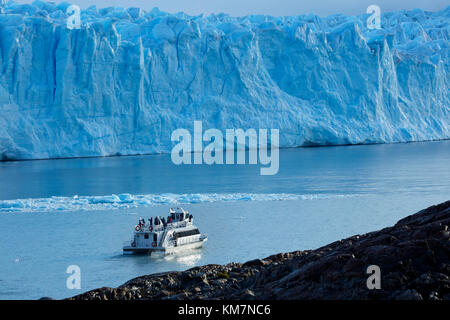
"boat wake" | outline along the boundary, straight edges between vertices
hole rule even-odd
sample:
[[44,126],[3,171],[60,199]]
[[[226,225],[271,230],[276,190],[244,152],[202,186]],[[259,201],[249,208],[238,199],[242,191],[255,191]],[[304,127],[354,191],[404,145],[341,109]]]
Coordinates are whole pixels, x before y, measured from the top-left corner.
[[183,194],[174,194],[170,193],[162,194],[154,194],[134,195],[125,193],[125,194],[115,194],[103,196],[80,196],[76,195],[72,197],[28,198],[30,199],[0,200],[0,212],[46,212],[69,211],[88,211],[103,210],[124,209],[164,205],[176,205],[217,202],[238,201],[278,201],[301,200],[312,200],[353,197],[357,194],[307,194],[303,195],[299,194],[279,193],[266,194],[248,193],[205,193]]

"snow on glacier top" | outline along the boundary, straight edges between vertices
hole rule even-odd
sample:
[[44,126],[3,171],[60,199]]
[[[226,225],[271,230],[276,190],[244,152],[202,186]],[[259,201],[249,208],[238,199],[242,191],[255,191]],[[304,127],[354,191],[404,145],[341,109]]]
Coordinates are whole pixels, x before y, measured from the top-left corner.
[[[311,13],[295,16],[250,15],[241,17],[233,17],[225,13],[191,16],[181,12],[172,14],[160,10],[156,7],[149,11],[134,7],[127,8],[117,7],[98,8],[94,5],[81,11],[81,28],[91,28],[100,33],[107,33],[111,26],[120,41],[128,41],[135,44],[143,40],[144,47],[150,46],[155,41],[175,41],[180,31],[191,33],[193,37],[200,37],[202,33],[207,33],[216,38],[232,34],[233,40],[239,42],[239,38],[251,37],[254,31],[281,32],[312,41],[324,33],[328,34],[327,40],[331,39],[330,35],[335,34],[338,39],[347,29],[355,29],[367,43],[378,42],[388,39],[400,53],[409,58],[417,58],[434,57],[426,62],[436,63],[439,59],[435,56],[448,55],[449,35],[450,6],[440,12],[429,12],[419,9],[382,13],[381,20],[382,29],[369,29],[366,24],[369,14],[362,14],[356,17],[339,14],[321,17]],[[66,11],[72,5],[67,2],[56,3],[37,0],[30,4],[18,4],[12,1],[0,5],[0,17],[2,25],[17,26],[30,23],[37,24],[51,23],[56,26],[66,26],[69,15]]]

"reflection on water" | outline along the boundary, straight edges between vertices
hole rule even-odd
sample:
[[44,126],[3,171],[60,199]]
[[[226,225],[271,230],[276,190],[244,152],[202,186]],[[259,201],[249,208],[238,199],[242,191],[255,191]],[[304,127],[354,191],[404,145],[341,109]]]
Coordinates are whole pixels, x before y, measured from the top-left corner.
[[167,261],[175,261],[177,264],[181,264],[190,267],[190,266],[194,266],[201,258],[202,257],[200,253],[197,252],[201,250],[202,249],[197,249],[199,250],[188,250],[185,252],[180,252],[175,254],[169,255],[167,255],[163,258]]
[[188,249],[181,251],[175,253],[167,254],[160,252],[154,252],[150,254],[125,254],[116,255],[109,259],[110,261],[122,259],[126,259],[132,262],[137,265],[143,266],[147,265],[150,269],[162,263],[168,263],[189,267],[194,266],[202,257],[202,252],[205,248],[200,248],[196,249]]

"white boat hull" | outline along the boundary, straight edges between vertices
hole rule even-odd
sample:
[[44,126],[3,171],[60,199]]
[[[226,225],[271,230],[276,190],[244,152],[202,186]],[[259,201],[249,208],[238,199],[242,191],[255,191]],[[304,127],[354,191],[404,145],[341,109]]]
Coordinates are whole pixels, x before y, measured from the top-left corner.
[[204,242],[206,242],[207,238],[194,242],[175,246],[165,247],[150,247],[152,248],[144,247],[140,247],[124,246],[123,249],[124,254],[151,254],[152,252],[156,252],[166,254],[174,254],[181,251],[197,249],[202,247]]

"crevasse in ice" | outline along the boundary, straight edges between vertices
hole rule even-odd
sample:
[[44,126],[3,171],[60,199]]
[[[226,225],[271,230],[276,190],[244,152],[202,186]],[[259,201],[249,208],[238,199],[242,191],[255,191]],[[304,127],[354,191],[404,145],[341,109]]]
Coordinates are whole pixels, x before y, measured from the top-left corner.
[[173,130],[179,128],[192,129],[194,119],[203,121],[203,128],[256,128],[280,129],[280,143],[281,147],[416,141],[450,138],[449,69],[449,35],[450,7],[439,12],[427,12],[420,10],[391,12],[382,14],[382,29],[369,30],[366,25],[367,13],[357,17],[340,15],[321,17],[312,14],[282,17],[256,15],[233,17],[223,14],[191,16],[182,13],[170,14],[156,9],[146,12],[137,8],[89,8],[81,12],[81,28],[71,30],[66,27],[68,3],[55,4],[38,1],[31,4],[22,5],[11,2],[0,4],[0,159],[23,159],[138,154],[170,151],[173,145],[170,139]]

